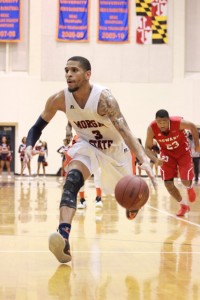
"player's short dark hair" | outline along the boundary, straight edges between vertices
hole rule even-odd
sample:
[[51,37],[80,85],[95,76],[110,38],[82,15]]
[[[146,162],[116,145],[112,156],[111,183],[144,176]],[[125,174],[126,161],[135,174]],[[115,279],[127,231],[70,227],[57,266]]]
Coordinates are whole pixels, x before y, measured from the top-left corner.
[[78,61],[81,65],[83,69],[87,71],[90,70],[91,72],[91,65],[89,61],[89,60],[84,57],[80,56],[74,56],[70,58],[69,57],[68,61]]
[[157,117],[162,118],[169,118],[169,114],[168,111],[167,111],[163,109],[159,110],[156,112],[155,118],[159,118]]

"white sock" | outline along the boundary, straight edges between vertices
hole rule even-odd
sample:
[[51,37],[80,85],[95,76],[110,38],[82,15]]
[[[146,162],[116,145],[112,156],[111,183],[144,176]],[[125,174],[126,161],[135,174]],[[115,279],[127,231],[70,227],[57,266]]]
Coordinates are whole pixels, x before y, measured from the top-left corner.
[[189,186],[191,187],[185,187],[188,189],[192,189],[193,187],[193,185]]
[[188,205],[188,201],[186,199],[182,199],[179,203],[184,205]]
[[194,188],[193,187],[193,181],[192,181],[190,186],[184,186],[188,189]]

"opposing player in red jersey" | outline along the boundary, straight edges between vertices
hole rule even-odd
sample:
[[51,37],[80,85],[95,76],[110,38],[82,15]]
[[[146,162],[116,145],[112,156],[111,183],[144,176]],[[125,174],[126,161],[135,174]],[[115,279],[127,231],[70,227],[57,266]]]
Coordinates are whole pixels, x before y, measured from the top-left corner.
[[[196,194],[192,186],[192,182],[194,175],[192,159],[190,150],[190,146],[187,139],[186,129],[191,131],[194,138],[195,148],[196,151],[200,152],[198,131],[195,125],[191,122],[185,120],[181,117],[169,117],[168,111],[162,109],[157,111],[155,119],[148,127],[145,145],[145,150],[150,159],[161,166],[161,175],[167,189],[171,196],[175,198],[180,204],[180,208],[176,215],[179,216],[184,216],[186,212],[191,211],[186,199],[183,199],[178,189],[174,184],[174,178],[177,177],[179,171],[180,176],[182,183],[187,189],[189,200],[190,202],[194,202],[196,198]],[[160,147],[160,158],[156,158],[152,151],[153,139],[157,141]]]

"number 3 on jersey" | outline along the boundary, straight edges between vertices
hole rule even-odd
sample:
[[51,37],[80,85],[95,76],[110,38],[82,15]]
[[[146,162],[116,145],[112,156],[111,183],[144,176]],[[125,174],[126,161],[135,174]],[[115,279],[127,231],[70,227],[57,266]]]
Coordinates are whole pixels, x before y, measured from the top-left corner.
[[96,140],[104,139],[103,138],[103,137],[99,130],[95,130],[91,132],[93,133]]

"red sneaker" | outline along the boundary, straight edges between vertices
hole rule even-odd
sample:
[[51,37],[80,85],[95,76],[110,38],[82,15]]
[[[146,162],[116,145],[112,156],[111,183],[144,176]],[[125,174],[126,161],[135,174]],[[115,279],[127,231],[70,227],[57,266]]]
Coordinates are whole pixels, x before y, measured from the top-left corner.
[[179,211],[176,213],[176,216],[180,216],[178,217],[183,216],[186,215],[184,214],[190,211],[190,207],[187,205],[185,205],[181,204],[180,207]]
[[187,189],[187,191],[189,199],[190,202],[194,202],[196,199],[196,194],[194,188],[189,188],[191,189]]

